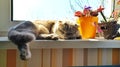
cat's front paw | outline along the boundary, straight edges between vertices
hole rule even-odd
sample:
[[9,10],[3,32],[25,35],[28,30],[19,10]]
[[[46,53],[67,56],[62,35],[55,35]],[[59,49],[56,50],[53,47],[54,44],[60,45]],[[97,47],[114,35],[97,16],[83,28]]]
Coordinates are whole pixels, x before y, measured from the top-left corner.
[[58,35],[54,34],[40,34],[39,38],[38,36],[37,39],[50,40],[58,40]]
[[53,40],[58,40],[59,39],[58,35],[54,34],[51,34],[47,35],[46,39]]
[[76,39],[83,39],[81,38],[83,37],[80,36],[76,37]]
[[53,34],[51,35],[52,39],[53,40],[58,40],[59,39],[58,35]]

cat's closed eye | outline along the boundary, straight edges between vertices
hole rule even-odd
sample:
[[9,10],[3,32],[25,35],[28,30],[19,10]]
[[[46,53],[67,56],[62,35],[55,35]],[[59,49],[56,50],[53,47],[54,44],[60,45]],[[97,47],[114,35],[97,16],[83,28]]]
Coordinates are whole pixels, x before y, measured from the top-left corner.
[[107,30],[108,29],[107,26],[101,26],[100,29],[103,30]]

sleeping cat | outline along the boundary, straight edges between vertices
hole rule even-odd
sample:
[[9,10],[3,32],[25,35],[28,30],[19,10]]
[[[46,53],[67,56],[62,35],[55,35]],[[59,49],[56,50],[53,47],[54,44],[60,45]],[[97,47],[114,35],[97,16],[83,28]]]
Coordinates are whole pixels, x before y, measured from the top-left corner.
[[99,23],[99,26],[103,32],[103,35],[105,39],[115,39],[116,37],[120,37],[120,24],[116,23],[118,22],[113,20],[108,22]]
[[29,43],[37,39],[42,39],[40,40],[44,39],[51,40],[66,39],[75,39],[80,38],[80,35],[78,30],[78,26],[77,24],[70,21],[47,21],[37,20],[35,21],[26,21],[17,25],[13,27],[9,30],[8,35],[9,40],[10,40],[15,44],[16,44],[20,53],[20,58],[23,60],[29,60],[27,59],[31,58],[31,53],[29,47]]

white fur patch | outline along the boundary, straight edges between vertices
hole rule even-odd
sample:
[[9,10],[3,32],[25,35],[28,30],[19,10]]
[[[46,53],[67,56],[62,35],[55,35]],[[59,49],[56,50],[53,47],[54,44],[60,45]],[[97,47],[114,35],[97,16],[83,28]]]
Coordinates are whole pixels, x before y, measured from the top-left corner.
[[118,18],[117,23],[120,24],[120,18]]
[[120,27],[118,30],[119,34],[120,32]]

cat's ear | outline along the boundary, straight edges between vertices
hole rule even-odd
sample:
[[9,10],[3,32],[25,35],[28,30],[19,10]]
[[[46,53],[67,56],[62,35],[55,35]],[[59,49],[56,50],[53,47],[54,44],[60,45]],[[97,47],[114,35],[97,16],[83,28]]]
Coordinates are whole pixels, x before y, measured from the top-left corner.
[[81,26],[79,24],[75,24],[76,28],[77,27]]
[[59,26],[62,26],[63,25],[63,21],[59,20],[60,21],[57,21]]
[[111,25],[116,24],[117,24],[117,21],[110,21],[109,24],[113,24]]
[[114,21],[111,23],[116,24],[117,24],[117,21]]
[[64,23],[64,25],[69,25],[66,23]]
[[60,24],[62,24],[62,21],[60,20],[57,22]]
[[62,21],[60,20],[57,22],[62,23]]

